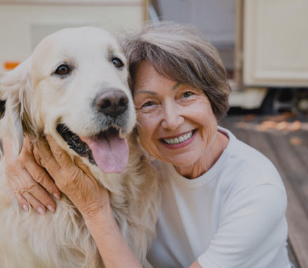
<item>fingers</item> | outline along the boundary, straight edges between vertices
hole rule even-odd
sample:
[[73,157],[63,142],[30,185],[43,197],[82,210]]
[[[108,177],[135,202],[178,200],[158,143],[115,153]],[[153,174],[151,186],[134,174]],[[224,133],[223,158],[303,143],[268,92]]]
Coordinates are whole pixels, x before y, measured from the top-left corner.
[[33,206],[35,210],[41,214],[45,214],[46,206],[51,212],[55,212],[55,208],[56,206],[55,202],[44,189],[38,183],[34,181],[30,174],[24,169],[19,166],[17,167],[18,171],[14,170],[18,173],[17,177],[15,174],[10,174],[7,170],[7,178],[9,178],[9,184],[13,191],[16,198],[18,202],[24,210],[29,211],[29,204]]
[[[32,176],[33,176],[34,180],[44,187],[47,191],[48,192],[57,199],[59,200],[60,198],[60,191],[56,185],[53,180],[46,171],[46,170],[36,164],[36,161],[32,161],[28,163],[27,168],[27,169]],[[38,149],[34,148],[34,152],[35,151]]]
[[[31,205],[39,214],[44,215],[46,213],[46,209],[44,205],[41,203],[34,197],[28,192],[24,192],[24,196],[25,198]],[[51,211],[54,212],[54,211],[53,207]]]
[[[52,175],[61,191],[65,193],[68,197],[75,205],[84,216],[99,211],[103,208],[110,206],[108,191],[101,185],[98,182],[91,173],[89,169],[79,157],[74,157],[74,162],[70,157],[56,142],[51,136],[45,136],[48,142],[51,150],[54,157],[52,161],[49,157],[50,162],[56,161],[58,166],[57,176],[53,176],[52,171],[47,168],[48,172]],[[46,155],[51,153],[46,147]],[[51,165],[57,166],[53,162]],[[41,161],[44,161],[42,157]]]
[[74,160],[75,164],[88,176],[92,178],[94,178],[88,166],[84,163],[80,157],[76,156],[75,155]]
[[56,184],[59,188],[63,192],[68,195],[78,182],[83,173],[73,162],[68,154],[56,143],[54,139],[49,136],[46,136],[48,142],[40,140],[37,144],[39,147],[39,151],[41,159],[42,164],[55,181]]
[[39,154],[40,160],[41,163],[51,176],[52,178],[56,179],[61,170],[61,168],[60,166],[53,155],[53,154],[47,142],[42,139],[38,139],[35,143],[35,146],[40,149],[37,149],[37,150]]
[[65,169],[69,168],[73,166],[73,163],[70,157],[56,142],[50,135],[47,135],[46,138],[49,144],[51,150],[60,167],[64,169]]
[[33,206],[36,211],[42,215],[45,214],[46,208],[48,208],[53,214],[55,211],[56,206],[55,202],[45,190],[39,184],[32,180],[31,176],[29,174],[28,182],[26,183],[22,183],[26,186],[20,190],[20,194]]
[[[52,195],[59,200],[60,198],[60,191],[57,187],[52,179],[46,171],[42,167],[38,165],[35,159],[33,154],[29,154],[25,156],[28,158],[28,161],[24,161],[26,169],[29,175],[24,177],[27,181],[23,184],[25,185],[24,190],[22,194],[27,200],[40,214],[44,214],[46,210],[46,206],[51,212],[55,212],[56,204],[54,200],[49,196],[48,192]],[[34,146],[30,142],[27,136],[24,140],[24,149],[28,152],[34,153]]]
[[20,206],[27,212],[29,211],[29,205],[26,199],[17,192],[15,191],[13,191],[15,197]]
[[31,204],[39,214],[45,214],[47,208],[52,212],[54,212],[56,208],[56,204],[43,187],[44,187],[55,197],[59,199],[60,197],[60,192],[46,171],[37,164],[32,153],[32,146],[28,138],[25,136],[23,147],[21,153],[16,159],[12,156],[9,142],[5,142],[6,150],[9,154],[6,154],[6,176],[9,184],[18,202],[24,210],[28,211]]

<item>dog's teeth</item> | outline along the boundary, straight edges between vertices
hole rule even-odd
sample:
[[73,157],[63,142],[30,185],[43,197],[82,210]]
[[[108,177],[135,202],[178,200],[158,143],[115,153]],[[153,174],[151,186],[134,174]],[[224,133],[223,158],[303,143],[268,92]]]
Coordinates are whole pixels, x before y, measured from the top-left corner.
[[119,131],[119,136],[122,140],[123,139],[125,138],[125,134],[123,133],[121,129]]

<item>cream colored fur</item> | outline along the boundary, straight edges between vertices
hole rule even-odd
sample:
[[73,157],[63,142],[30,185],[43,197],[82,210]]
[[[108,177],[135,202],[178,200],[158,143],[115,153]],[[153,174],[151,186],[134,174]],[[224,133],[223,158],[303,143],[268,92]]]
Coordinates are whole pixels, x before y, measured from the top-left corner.
[[[111,204],[115,218],[122,233],[135,255],[144,267],[151,267],[146,258],[146,254],[155,235],[155,227],[159,202],[159,190],[156,172],[141,149],[135,135],[131,134],[135,124],[135,113],[132,99],[127,82],[128,73],[127,66],[122,70],[116,69],[110,61],[110,56],[115,55],[125,63],[125,59],[115,39],[107,32],[98,28],[84,27],[63,30],[44,39],[29,58],[14,70],[0,76],[0,100],[6,100],[6,108],[4,116],[0,121],[1,136],[10,137],[16,157],[21,150],[24,132],[34,138],[45,133],[51,134],[64,149],[73,157],[76,153],[70,149],[56,130],[57,122],[64,122],[74,132],[80,136],[88,136],[98,132],[99,127],[92,103],[98,91],[107,88],[117,88],[126,93],[129,98],[129,114],[126,132],[128,138],[130,151],[129,163],[123,174],[104,174],[96,167],[83,158],[95,176],[110,192]],[[64,196],[57,203],[57,210],[55,214],[49,213],[42,217],[32,209],[28,212],[23,211],[16,201],[5,177],[5,162],[2,158],[0,174],[0,259],[4,268],[89,268],[105,267],[99,256],[96,246],[87,229],[83,219],[72,203]],[[70,78],[61,79],[53,74],[56,65],[62,62],[68,62],[76,67]]]

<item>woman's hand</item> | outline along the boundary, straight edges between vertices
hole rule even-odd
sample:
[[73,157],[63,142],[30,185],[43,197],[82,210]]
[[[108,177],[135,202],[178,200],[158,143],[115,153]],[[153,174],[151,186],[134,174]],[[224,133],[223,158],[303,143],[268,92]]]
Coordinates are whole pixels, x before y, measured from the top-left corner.
[[29,210],[29,204],[33,206],[36,211],[42,215],[46,213],[46,207],[52,212],[54,212],[56,208],[56,204],[49,194],[53,195],[56,199],[60,199],[60,192],[52,179],[46,171],[37,163],[36,158],[33,153],[33,149],[28,137],[25,136],[22,150],[16,160],[12,154],[11,142],[7,139],[3,139],[3,143],[6,167],[6,174],[8,182],[11,187],[18,202],[23,209],[27,211]]
[[106,267],[110,267],[114,268],[119,267],[123,268],[128,267],[142,268],[140,264],[130,249],[119,229],[113,216],[110,206],[108,191],[95,179],[88,168],[78,156],[72,160],[66,152],[49,136],[46,136],[49,145],[44,140],[39,140],[35,148],[39,148],[40,160],[42,164],[48,171],[55,181],[60,190],[68,196],[68,197],[80,211],[84,218],[87,226],[97,246]]
[[51,136],[46,136],[48,143],[41,139],[36,142],[34,150],[38,152],[41,164],[45,167],[48,172],[53,178],[56,184],[62,192],[66,194],[71,201],[72,201],[82,214],[85,219],[94,217],[98,213],[110,208],[108,191],[94,178],[89,169],[80,158],[76,156],[73,160],[70,157],[55,141]]

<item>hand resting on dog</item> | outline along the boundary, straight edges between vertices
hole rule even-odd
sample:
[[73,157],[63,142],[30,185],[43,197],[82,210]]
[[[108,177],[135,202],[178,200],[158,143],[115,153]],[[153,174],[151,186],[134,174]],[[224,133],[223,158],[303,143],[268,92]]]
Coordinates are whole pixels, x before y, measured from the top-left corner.
[[34,154],[33,149],[27,136],[24,136],[24,141],[22,150],[16,159],[13,157],[10,143],[7,139],[3,139],[3,147],[5,154],[7,179],[10,185],[18,202],[23,209],[27,211],[29,210],[29,204],[41,215],[45,214],[47,208],[52,212],[54,212],[56,208],[56,204],[54,200],[50,195],[54,196],[56,199],[60,199],[60,191],[45,169],[38,164],[36,160],[38,156]]
[[[67,154],[51,137],[47,136],[50,145],[42,139],[38,139],[33,146],[30,145],[29,138],[25,137],[21,154],[15,160],[10,154],[10,144],[4,139],[4,147],[7,163],[7,173],[9,182],[20,205],[27,211],[29,203],[34,207],[37,212],[43,215],[47,207],[51,212],[55,212],[56,204],[51,195],[53,195],[56,199],[60,199],[60,190],[67,195],[84,216],[95,211],[95,206],[102,201],[102,204],[106,203],[108,206],[109,200],[107,190],[97,183],[87,167],[79,157],[75,157],[73,162]],[[91,207],[91,201],[96,204]],[[81,182],[86,179],[86,184]],[[88,207],[84,207],[84,204],[88,204]],[[102,196],[103,200],[99,200]]]
[[47,136],[48,143],[41,139],[37,141],[34,150],[36,150],[40,158],[39,160],[42,165],[54,179],[56,184],[62,192],[66,194],[69,198],[76,206],[81,213],[85,218],[100,211],[104,211],[107,207],[110,207],[108,191],[100,184],[98,182],[91,173],[89,169],[79,156],[75,156],[73,160],[68,155],[55,141],[51,136]]

